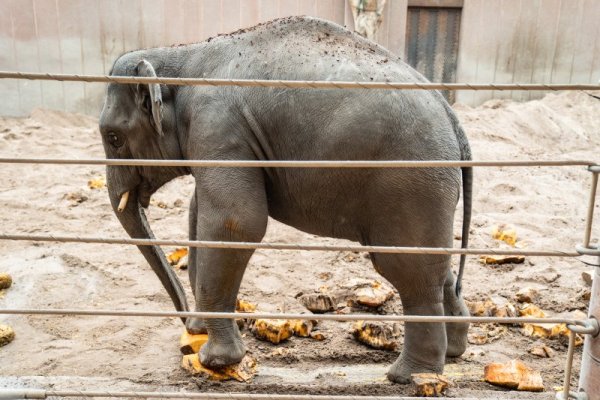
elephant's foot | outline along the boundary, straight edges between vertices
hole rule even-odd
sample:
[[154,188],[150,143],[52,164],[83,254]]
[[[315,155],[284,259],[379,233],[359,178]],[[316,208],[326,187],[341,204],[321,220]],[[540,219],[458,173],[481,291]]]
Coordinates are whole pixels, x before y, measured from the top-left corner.
[[202,319],[194,317],[189,317],[186,321],[186,329],[188,333],[193,335],[196,334],[206,334],[207,332],[207,327],[205,321]]
[[417,373],[435,373],[439,374],[443,373],[443,364],[439,365],[433,365],[408,359],[408,357],[400,356],[387,372],[387,378],[394,383],[403,384],[407,384],[411,382],[411,375]]
[[209,334],[209,340],[201,349],[199,356],[201,364],[206,367],[214,369],[223,367],[237,363],[241,361],[246,353],[246,349],[240,337],[230,342],[217,342],[211,339]]

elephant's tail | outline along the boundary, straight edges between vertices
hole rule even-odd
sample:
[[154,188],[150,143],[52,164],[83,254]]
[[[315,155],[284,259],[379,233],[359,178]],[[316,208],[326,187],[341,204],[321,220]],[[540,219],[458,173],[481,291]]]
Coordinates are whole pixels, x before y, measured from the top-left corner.
[[[465,250],[468,246],[468,243],[470,226],[472,209],[472,191],[473,169],[472,167],[462,167],[463,195],[463,216],[462,233],[461,248]],[[463,277],[466,260],[466,254],[461,254],[460,259],[459,270],[455,288],[457,296],[460,296],[462,288],[462,277]]]
[[[468,242],[472,212],[472,196],[473,168],[471,167],[461,167],[462,176],[463,196],[463,218],[462,229],[461,248],[465,250],[468,246]],[[472,159],[470,147],[464,131],[460,126],[455,116],[454,117],[457,135],[461,148],[461,161],[468,161]],[[462,288],[462,281],[466,260],[466,254],[461,254],[458,273],[455,290],[457,296],[460,296]]]

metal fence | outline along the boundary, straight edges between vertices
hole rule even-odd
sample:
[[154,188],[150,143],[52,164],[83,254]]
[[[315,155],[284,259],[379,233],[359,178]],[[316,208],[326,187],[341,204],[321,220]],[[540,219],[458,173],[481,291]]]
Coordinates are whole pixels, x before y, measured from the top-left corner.
[[[583,166],[592,174],[586,221],[582,243],[575,248],[554,251],[542,250],[513,250],[378,246],[349,246],[305,244],[167,240],[68,236],[0,234],[0,240],[94,243],[138,245],[160,245],[219,248],[285,250],[339,251],[452,255],[461,254],[477,255],[489,254],[564,257],[578,257],[582,255],[600,256],[600,249],[590,244],[600,165],[592,161],[583,160],[509,161],[315,161],[281,160],[274,161],[232,160],[137,160],[0,158],[0,164],[24,164],[157,166],[279,168],[376,168],[541,167]],[[431,90],[600,90],[600,85],[524,84],[502,84],[357,82],[305,81],[167,78],[152,78],[4,72],[0,71],[0,79],[25,79],[91,82],[138,83],[154,83],[183,85],[340,89]],[[535,323],[564,323],[570,331],[565,367],[563,392],[556,396],[560,399],[586,399],[584,392],[573,393],[570,389],[576,333],[597,336],[600,332],[600,326],[594,317],[583,319],[553,318],[527,318],[416,316],[354,314],[344,315],[327,314],[319,315],[310,314],[310,320],[334,320],[341,321],[360,320],[406,322],[456,322],[512,324]],[[20,389],[10,390],[0,389],[0,399],[44,399],[51,396],[64,397],[166,398],[282,400],[295,399],[334,400],[359,399],[407,399],[409,397],[318,395],[248,394],[180,392],[123,392]],[[0,309],[0,314],[56,315],[174,318],[179,317],[220,318],[239,319],[242,313],[206,312],[167,312],[120,310],[56,309]],[[307,314],[293,314],[253,313],[248,315],[254,318],[293,319],[307,319]]]

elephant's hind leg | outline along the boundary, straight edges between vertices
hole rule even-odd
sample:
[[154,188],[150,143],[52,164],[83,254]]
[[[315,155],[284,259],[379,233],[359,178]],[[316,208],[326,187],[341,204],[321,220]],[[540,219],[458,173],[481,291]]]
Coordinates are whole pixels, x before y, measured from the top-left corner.
[[[446,347],[446,338],[445,325],[442,323],[410,323],[406,323],[404,339],[403,349],[399,357],[391,367],[388,372],[387,376],[390,381],[403,384],[409,383],[412,374],[424,372],[439,373],[443,373]],[[425,305],[404,307],[404,315],[424,315],[439,316],[443,315],[443,308],[441,303],[434,303]]]
[[[456,296],[455,285],[456,279],[452,270],[448,270],[446,281],[444,285],[444,315],[449,316],[469,316],[469,312],[462,296]],[[467,345],[467,336],[469,323],[446,323],[446,329],[448,345],[446,355],[450,357],[457,357],[461,355],[466,351]]]
[[[444,316],[443,300],[443,286],[445,275],[445,270],[449,264],[449,259],[445,256],[411,255],[406,254],[400,255],[378,254],[373,258],[376,269],[391,283],[395,286],[399,293],[401,298],[405,315]],[[394,382],[405,384],[410,382],[411,374],[423,372],[443,373],[447,345],[446,332],[446,327],[444,323],[411,323],[406,323],[403,348],[400,356],[390,369],[387,378]]]

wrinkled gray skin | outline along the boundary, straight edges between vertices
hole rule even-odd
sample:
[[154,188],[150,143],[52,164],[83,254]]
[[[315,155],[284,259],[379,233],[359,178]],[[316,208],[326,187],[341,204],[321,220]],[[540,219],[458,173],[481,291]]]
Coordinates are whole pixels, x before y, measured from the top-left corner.
[[[435,91],[329,90],[109,84],[99,123],[107,158],[165,159],[286,160],[467,160],[471,158],[467,140],[453,113],[441,95]],[[131,238],[153,238],[142,209],[148,206],[152,193],[177,176],[191,173],[197,183],[190,207],[190,240],[261,242],[266,229],[268,216],[311,234],[347,239],[369,245],[452,247],[453,243],[453,217],[461,191],[461,170],[457,168],[401,169],[300,169],[107,167],[109,195],[117,216]],[[350,81],[426,81],[423,77],[386,50],[328,21],[300,17],[279,20],[193,45],[141,50],[125,54],[116,61],[110,74],[117,76],[147,76]],[[406,315],[468,315],[450,268],[450,257],[442,255],[377,254],[370,254],[376,270],[398,289]],[[198,248],[190,250],[189,273],[198,311],[234,311],[239,286],[252,251]],[[442,373],[445,357],[461,355],[466,347],[466,324],[406,323],[403,352],[387,374],[392,381],[406,383],[412,373],[428,371]],[[187,319],[186,326],[189,332],[208,332],[209,340],[200,353],[201,363],[212,368],[239,362],[246,351],[234,320],[218,319]],[[167,264],[160,247],[139,247],[167,290],[178,310],[188,310],[182,286]],[[471,169],[462,169],[466,203],[462,245],[466,245],[470,215]],[[120,195],[128,190],[132,194],[124,212],[116,212]]]

